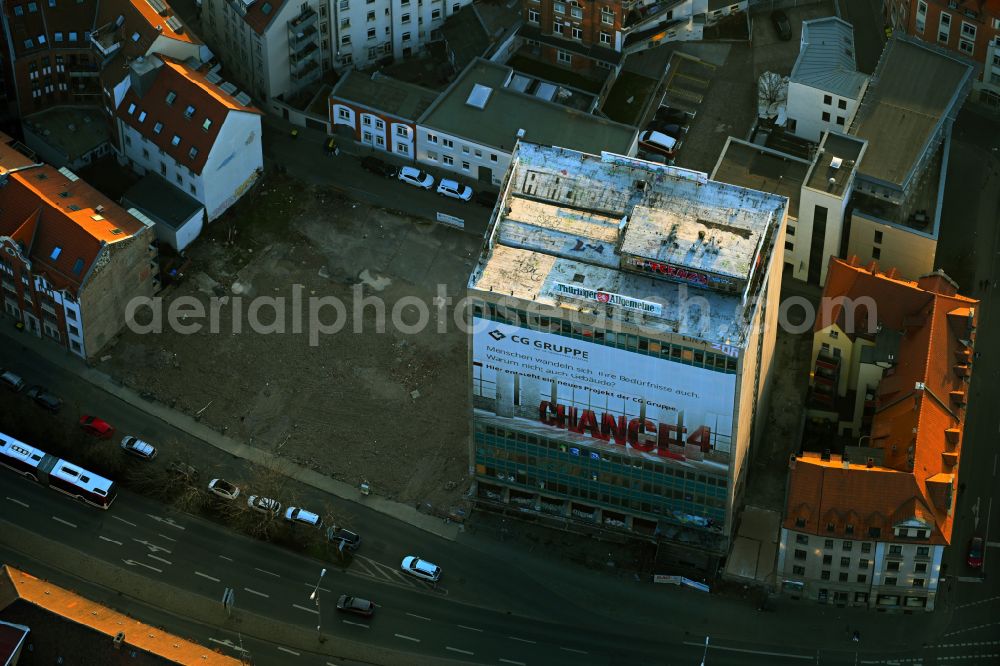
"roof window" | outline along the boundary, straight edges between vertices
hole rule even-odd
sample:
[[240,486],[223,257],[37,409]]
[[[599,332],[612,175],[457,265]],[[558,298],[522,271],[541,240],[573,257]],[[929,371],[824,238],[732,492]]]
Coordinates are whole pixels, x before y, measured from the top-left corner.
[[189,119],[192,118],[195,112],[195,107],[192,105],[188,105],[185,111],[185,118]]
[[147,114],[144,110],[139,113],[138,119],[139,123],[144,122],[145,118],[146,118]]
[[203,121],[202,127],[204,131],[208,131],[210,128],[212,124],[212,120],[207,118]]
[[78,258],[75,262],[72,270],[74,274],[79,275],[82,271],[84,265],[84,261],[82,258]]
[[161,133],[163,127],[163,123],[162,122],[158,122],[154,125],[153,129],[153,133],[157,134]]
[[68,208],[72,211],[78,211],[82,209],[77,205],[75,204],[70,204]]
[[105,219],[101,214],[95,214],[91,216],[91,219],[95,221],[101,221]]
[[269,2],[265,2],[261,8],[262,14],[266,15],[265,16],[270,14],[272,10],[272,6]]
[[196,147],[192,147],[189,151],[189,156],[192,160],[193,159],[197,156],[198,152],[198,150]]
[[171,140],[171,145],[176,147],[177,145],[178,147],[181,142],[181,136],[174,134]]
[[132,41],[134,42],[138,42],[140,38],[140,34],[138,32],[134,32],[131,37]]
[[128,108],[128,112],[130,115],[133,114],[136,108],[136,104],[131,102]]
[[50,259],[54,260],[58,259],[61,253],[62,249],[60,246],[55,246],[50,255]]
[[119,235],[123,233],[123,231],[119,228],[115,228],[111,230],[112,235]]
[[174,91],[169,91],[166,96],[166,102],[168,105],[172,105],[176,99],[177,95]]

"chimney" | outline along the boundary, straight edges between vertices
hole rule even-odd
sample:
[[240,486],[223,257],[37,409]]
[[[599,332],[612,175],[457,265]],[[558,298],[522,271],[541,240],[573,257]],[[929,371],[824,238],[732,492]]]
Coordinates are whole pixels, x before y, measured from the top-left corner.
[[115,649],[120,649],[125,637],[125,632],[118,632],[115,636],[113,642]]
[[866,468],[870,469],[874,467],[874,458],[870,457],[868,457],[866,461]]
[[829,462],[831,459],[831,450],[827,448],[822,451],[821,456],[821,461],[824,461]]
[[795,454],[791,454],[789,460],[789,468],[790,470],[794,470],[796,466],[796,463],[797,457]]

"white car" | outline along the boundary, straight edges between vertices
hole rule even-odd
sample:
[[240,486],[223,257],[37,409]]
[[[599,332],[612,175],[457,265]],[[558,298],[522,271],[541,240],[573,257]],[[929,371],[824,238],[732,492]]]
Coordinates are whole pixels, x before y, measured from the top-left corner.
[[281,512],[281,504],[276,500],[255,495],[250,495],[247,502],[249,508],[257,512],[266,514],[277,515]]
[[316,528],[320,528],[323,522],[320,516],[305,509],[298,507],[289,507],[286,511],[284,515],[285,520],[294,524],[301,524]]
[[441,568],[417,556],[407,556],[402,559],[401,567],[402,571],[427,581],[434,582],[438,581],[442,572]]
[[153,460],[157,454],[157,449],[148,443],[133,436],[127,436],[122,439],[120,446],[122,450],[137,457],[147,460]]
[[401,181],[426,190],[430,190],[435,182],[433,176],[413,167],[405,166],[400,169],[397,178]]
[[240,490],[237,486],[219,478],[211,480],[208,486],[208,490],[214,494],[225,499],[232,500],[236,499],[240,495]]
[[471,187],[462,185],[456,181],[447,179],[442,179],[437,188],[437,193],[444,196],[457,199],[464,201],[470,201],[473,195],[473,191]]

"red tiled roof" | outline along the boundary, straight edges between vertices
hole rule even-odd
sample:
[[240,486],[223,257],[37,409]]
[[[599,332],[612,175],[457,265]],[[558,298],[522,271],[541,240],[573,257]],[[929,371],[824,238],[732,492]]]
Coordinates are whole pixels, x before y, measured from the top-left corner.
[[[169,57],[159,55],[155,58],[162,62],[148,91],[141,98],[133,87],[125,94],[116,112],[118,118],[133,128],[179,163],[188,167],[193,172],[200,175],[226,117],[232,111],[261,114],[254,106],[245,106],[215,84],[208,81],[205,74]],[[147,115],[141,123],[138,118],[144,111]],[[187,110],[193,106],[193,114],[187,118]],[[175,96],[170,104],[167,99],[172,92]],[[192,157],[190,152],[193,147],[198,152]],[[162,124],[159,134],[155,130],[158,124]],[[175,146],[174,137],[179,137]],[[210,125],[205,128],[206,120]]]
[[285,0],[256,0],[249,7],[243,17],[244,21],[259,35],[263,35],[266,29],[273,19],[284,5]]
[[[25,157],[12,146],[10,137],[0,134],[0,174],[6,174],[6,182],[0,189],[0,235],[10,236],[21,245],[32,262],[34,274],[43,275],[56,288],[77,292],[104,244],[125,240],[143,228],[143,224],[115,203],[81,180],[72,180],[50,165],[45,164],[12,171],[25,163]],[[99,206],[103,207],[99,213],[95,210]]]
[[[161,15],[145,0],[101,0],[98,6],[95,29],[113,31],[121,44],[120,52],[130,59],[142,55],[148,54],[156,39],[162,36],[182,42],[193,44],[202,44],[201,40],[181,20],[165,1],[166,9]],[[180,23],[179,31],[175,31],[167,22],[171,17]],[[122,17],[122,24],[116,27],[119,17]]]
[[[931,542],[950,543],[953,517],[948,510],[953,489],[957,486],[958,464],[971,366],[971,351],[964,341],[973,340],[977,301],[957,294],[957,287],[943,274],[928,275],[913,283],[878,273],[874,266],[862,267],[832,258],[823,297],[826,303],[842,297],[857,299],[870,295],[875,305],[870,315],[883,327],[901,332],[896,364],[885,372],[876,390],[876,411],[872,421],[869,446],[882,450],[881,468],[852,464],[844,470],[841,460],[823,461],[814,454],[797,461],[790,482],[785,525],[794,530],[795,518],[806,506],[816,522],[826,510],[855,511],[865,520],[876,513],[889,517],[890,526],[913,517],[931,525]],[[839,304],[817,321],[816,331],[835,323],[847,334],[845,308]],[[807,527],[817,529],[818,522]]]

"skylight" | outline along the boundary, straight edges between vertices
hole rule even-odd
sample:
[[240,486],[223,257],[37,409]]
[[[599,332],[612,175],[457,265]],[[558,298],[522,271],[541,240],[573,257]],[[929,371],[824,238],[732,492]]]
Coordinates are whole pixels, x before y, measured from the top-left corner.
[[174,91],[169,91],[166,96],[166,102],[168,105],[172,105],[176,99],[177,95]]
[[272,6],[269,2],[265,2],[261,9],[262,13],[262,14],[266,15],[270,14],[272,10]]
[[189,119],[193,116],[195,112],[195,107],[192,105],[188,105],[185,111],[185,117]]
[[78,258],[75,262],[72,270],[74,274],[79,275],[82,271],[84,265],[84,261],[82,258]]
[[131,102],[128,108],[128,112],[130,115],[133,114],[136,108],[136,104]]
[[138,117],[138,120],[140,123],[144,121],[147,115],[146,111],[141,111]]
[[171,141],[171,145],[175,147],[179,145],[181,141],[181,137],[180,136],[175,134],[172,138]]
[[475,108],[484,109],[493,91],[492,88],[477,83],[475,84],[466,101],[466,104]]
[[132,41],[134,42],[138,42],[140,38],[140,34],[138,32],[134,32],[131,37]]
[[163,126],[163,122],[157,122],[154,126],[153,131],[155,134],[159,134],[162,130]]
[[55,246],[50,255],[50,259],[52,260],[56,260],[60,256],[62,249],[60,246]]
[[207,118],[206,118],[203,123],[202,127],[205,131],[209,130],[212,124],[212,120]]
[[197,156],[198,152],[198,150],[196,147],[192,147],[189,151],[189,156],[192,160],[193,159]]

